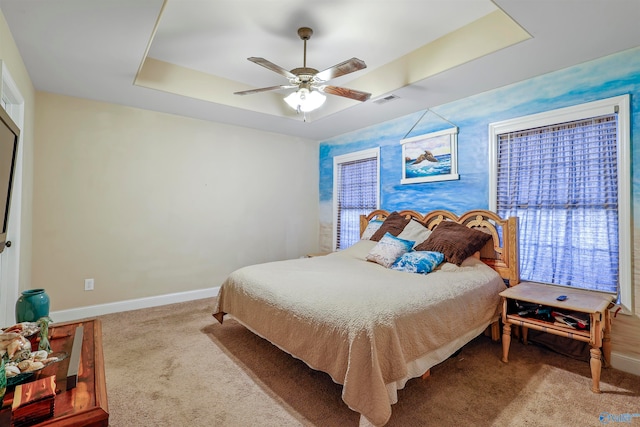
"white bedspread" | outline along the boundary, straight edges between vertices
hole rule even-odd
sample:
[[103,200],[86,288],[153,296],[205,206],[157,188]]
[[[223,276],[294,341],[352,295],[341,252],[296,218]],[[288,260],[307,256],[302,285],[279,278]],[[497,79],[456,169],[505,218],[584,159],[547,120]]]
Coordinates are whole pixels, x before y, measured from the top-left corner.
[[[500,300],[498,293],[506,288],[498,274],[479,260],[470,257],[460,267],[446,263],[432,273],[425,275],[395,271],[365,260],[366,255],[376,243],[364,240],[346,250],[321,257],[299,259],[248,266],[232,273],[221,287],[214,313],[221,322],[223,313],[229,313],[251,330],[315,369],[328,373],[335,382],[343,385],[342,399],[345,403],[375,425],[385,425],[391,414],[391,404],[397,401],[395,390],[403,387],[409,378],[422,374],[425,370],[444,359],[479,333],[495,319]],[[423,372],[416,372],[418,365]]]

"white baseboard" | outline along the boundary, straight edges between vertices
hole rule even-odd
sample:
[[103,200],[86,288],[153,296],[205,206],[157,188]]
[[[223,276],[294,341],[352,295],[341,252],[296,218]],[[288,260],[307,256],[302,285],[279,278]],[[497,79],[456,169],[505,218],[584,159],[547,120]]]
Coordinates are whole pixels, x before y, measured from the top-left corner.
[[205,289],[157,296],[97,305],[88,306],[65,310],[51,312],[50,317],[55,322],[64,322],[93,317],[108,314],[164,305],[214,297],[218,295],[219,287]]
[[629,373],[640,376],[640,360],[617,352],[611,352],[611,366],[616,369]]

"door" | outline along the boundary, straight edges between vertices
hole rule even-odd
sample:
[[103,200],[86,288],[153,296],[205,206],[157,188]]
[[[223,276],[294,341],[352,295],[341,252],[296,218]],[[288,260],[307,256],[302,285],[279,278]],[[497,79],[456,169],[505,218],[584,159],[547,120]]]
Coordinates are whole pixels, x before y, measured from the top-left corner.
[[[15,302],[19,295],[20,247],[20,241],[22,194],[23,135],[21,131],[14,175],[14,181],[11,199],[11,207],[6,240],[11,242],[11,246],[5,248],[0,255],[0,327],[9,326],[15,323]],[[23,127],[24,117],[24,101],[9,73],[4,63],[2,63],[1,72],[2,85],[0,87],[0,106],[6,110],[9,115],[22,131]]]

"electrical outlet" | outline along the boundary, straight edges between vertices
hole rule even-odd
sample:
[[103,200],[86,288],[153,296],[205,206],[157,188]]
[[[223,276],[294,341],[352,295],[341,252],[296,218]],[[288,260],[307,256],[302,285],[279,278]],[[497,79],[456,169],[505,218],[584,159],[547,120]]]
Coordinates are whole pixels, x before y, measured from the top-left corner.
[[84,283],[84,287],[85,291],[90,291],[94,290],[94,279],[92,278],[88,279],[85,279]]

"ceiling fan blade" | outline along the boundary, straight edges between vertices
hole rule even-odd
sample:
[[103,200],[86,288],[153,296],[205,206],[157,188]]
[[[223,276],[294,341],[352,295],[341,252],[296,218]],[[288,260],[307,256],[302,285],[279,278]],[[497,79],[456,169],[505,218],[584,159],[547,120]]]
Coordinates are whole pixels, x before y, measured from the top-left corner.
[[263,58],[257,57],[249,57],[248,60],[262,66],[279,74],[287,78],[291,79],[295,79],[296,77],[294,74],[287,70]]
[[234,92],[234,94],[239,95],[246,95],[263,92],[275,90],[288,89],[295,88],[299,87],[296,85],[280,85],[276,86],[266,87],[254,89],[244,91]]
[[315,79],[321,81],[327,81],[334,78],[357,71],[366,68],[365,62],[355,57],[350,59],[326,69],[320,72],[315,75]]
[[364,102],[370,98],[371,94],[369,93],[347,88],[328,85],[317,87],[320,91],[334,95],[340,96]]

